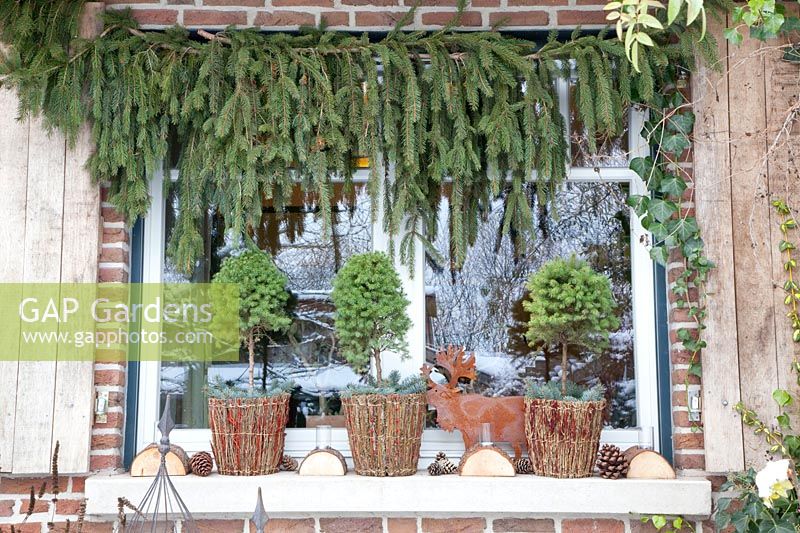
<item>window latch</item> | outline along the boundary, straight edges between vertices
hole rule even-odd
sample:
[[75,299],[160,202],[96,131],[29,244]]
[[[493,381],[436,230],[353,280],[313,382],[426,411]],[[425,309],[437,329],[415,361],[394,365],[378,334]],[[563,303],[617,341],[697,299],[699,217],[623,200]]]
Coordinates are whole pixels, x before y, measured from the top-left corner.
[[109,395],[107,391],[103,391],[97,393],[95,404],[95,423],[107,423],[108,404],[109,400]]
[[688,392],[688,420],[691,422],[700,422],[701,418],[701,399],[699,390],[692,390]]

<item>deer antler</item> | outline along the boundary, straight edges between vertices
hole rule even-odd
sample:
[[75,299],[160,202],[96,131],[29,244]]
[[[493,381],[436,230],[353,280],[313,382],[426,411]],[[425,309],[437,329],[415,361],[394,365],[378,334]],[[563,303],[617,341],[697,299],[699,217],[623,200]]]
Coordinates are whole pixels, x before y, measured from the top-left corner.
[[436,359],[436,366],[445,370],[448,374],[448,387],[453,388],[458,388],[458,383],[460,378],[466,378],[473,382],[476,378],[475,361],[474,353],[465,358],[465,348],[448,345],[447,349],[441,349],[437,352]]

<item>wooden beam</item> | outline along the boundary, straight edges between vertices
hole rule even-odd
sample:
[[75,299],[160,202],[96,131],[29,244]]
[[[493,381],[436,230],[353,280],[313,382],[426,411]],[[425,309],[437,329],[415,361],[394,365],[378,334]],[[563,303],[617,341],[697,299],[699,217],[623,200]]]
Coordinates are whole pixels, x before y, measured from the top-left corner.
[[[743,469],[744,463],[741,420],[732,408],[740,399],[739,383],[738,350],[731,203],[728,85],[727,77],[707,65],[701,65],[692,77],[692,95],[696,116],[694,154],[694,175],[696,211],[708,255],[718,266],[710,275],[707,288],[709,292],[707,328],[703,334],[708,346],[702,353],[703,375],[703,422],[705,445],[705,464],[708,471],[727,471]],[[715,36],[720,44],[721,71],[727,70],[727,44],[722,35],[724,23],[714,21],[709,26],[709,32]]]
[[[732,223],[735,265],[736,306],[741,400],[747,407],[772,420],[779,412],[770,394],[777,386],[777,353],[775,334],[775,307],[771,305],[754,305],[761,297],[772,293],[772,247],[777,244],[772,241],[770,218],[771,205],[768,190],[767,165],[765,157],[767,126],[763,42],[747,37],[742,45],[729,47],[729,74],[730,140]],[[765,445],[762,437],[745,427],[743,438],[746,464],[760,464],[763,459]]]
[[[0,283],[20,283],[23,279],[23,256],[20,252],[20,243],[24,242],[26,234],[26,217],[29,119],[16,120],[18,101],[15,93],[8,89],[0,89],[0,186],[3,192],[3,208],[0,212]],[[11,346],[2,346],[3,352],[0,356],[0,472],[11,472],[13,468],[13,448],[15,428],[16,386],[18,367],[18,344]],[[5,317],[10,321],[13,317]]]

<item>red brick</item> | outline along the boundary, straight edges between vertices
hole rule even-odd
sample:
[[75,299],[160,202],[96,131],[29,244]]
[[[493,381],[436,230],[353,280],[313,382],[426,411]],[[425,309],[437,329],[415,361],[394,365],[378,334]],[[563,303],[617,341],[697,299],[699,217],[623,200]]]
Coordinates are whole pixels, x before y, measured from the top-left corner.
[[91,449],[99,450],[100,449],[107,449],[118,448],[122,446],[122,436],[114,434],[103,434],[101,435],[92,435],[91,440]]
[[[133,9],[131,12],[134,18],[142,25],[174,25],[177,21],[177,11],[169,9]],[[118,215],[118,219],[122,221],[122,217]]]
[[334,5],[333,0],[272,0],[272,4],[274,7],[289,6],[301,6],[324,7],[333,7]]
[[[33,508],[33,513],[45,513],[50,511],[50,505],[51,501],[48,499],[42,499],[40,500],[35,500]],[[21,511],[26,513],[30,502],[30,495],[28,497],[22,500]]]
[[484,518],[452,518],[444,519],[422,518],[422,531],[426,533],[481,533],[485,530],[486,524]]
[[[672,350],[671,355],[671,362],[674,364],[689,364],[692,359],[692,353],[687,350],[678,348]],[[699,353],[695,356],[695,360],[700,360],[700,355]]]
[[640,518],[631,517],[630,521],[631,527],[631,533],[656,533],[658,530],[650,522],[646,523],[643,523]]
[[[76,476],[71,478],[72,480],[71,493],[85,493],[85,488],[86,476]],[[120,415],[120,413],[109,413],[109,415],[114,414]]]
[[321,533],[383,533],[382,518],[320,518],[319,520]]
[[107,414],[107,421],[104,423],[95,422],[93,426],[94,428],[99,429],[113,428],[122,429],[124,426],[124,414],[117,412],[111,412]]
[[697,431],[690,433],[677,433],[673,435],[673,441],[676,449],[704,449],[704,436],[702,432]]
[[712,488],[712,492],[719,492],[722,486],[729,478],[725,475],[709,475],[705,478],[711,482]]
[[356,12],[356,26],[395,26],[398,21],[403,17],[404,12],[396,11],[383,11],[379,12]]
[[[111,533],[114,531],[114,527],[113,523],[105,522],[91,522],[85,521],[82,526],[81,533]],[[66,522],[62,523],[56,523],[55,531],[64,531],[66,527]],[[71,521],[70,531],[76,531],[75,525],[75,521]]]
[[94,375],[96,385],[112,385],[121,386],[125,384],[125,372],[117,370],[95,370]]
[[700,385],[700,379],[697,375],[689,374],[687,370],[673,370],[672,375],[672,383],[678,385],[686,384],[687,383],[691,385]]
[[121,242],[128,242],[128,234],[127,230],[120,228],[104,228],[102,236],[102,242],[106,243]]
[[16,533],[41,533],[42,529],[42,523],[27,522],[29,523],[16,524],[14,525]]
[[688,412],[684,411],[673,411],[673,425],[677,427],[682,427],[687,428],[692,427],[694,423],[689,420],[688,416]]
[[59,499],[56,504],[56,510],[57,514],[62,515],[77,515],[80,509],[83,500],[75,499],[67,499],[63,500]]
[[601,6],[606,4],[607,3],[603,0],[577,0],[577,5],[596,5]]
[[[451,22],[456,14],[453,12],[434,12],[430,13],[422,13],[422,24],[427,25],[435,25],[444,26]],[[459,22],[459,26],[482,26],[482,17],[481,13],[473,11],[466,11],[461,16]]]
[[[104,207],[100,210],[104,222],[122,222],[125,220],[123,215],[116,209],[111,207]],[[160,11],[170,13],[177,13],[176,11],[164,10],[138,10],[139,12],[152,11]],[[135,9],[134,13],[138,12]]]
[[243,529],[243,520],[198,520],[196,522],[199,533],[240,533]]
[[687,407],[687,391],[673,391],[672,396],[672,406]]
[[605,17],[606,17],[606,12],[598,10],[583,11],[567,10],[559,11],[557,17],[557,24],[562,26],[591,25],[604,25],[609,24]]
[[13,512],[13,508],[15,504],[15,500],[0,500],[0,516],[5,517],[12,516]]
[[[203,5],[208,6],[220,6],[243,7],[265,7],[265,0],[203,0]],[[274,1],[272,5],[277,5]]]
[[539,7],[554,6],[564,5],[568,5],[568,0],[508,0],[508,5],[511,6]]
[[127,282],[128,276],[123,268],[100,268],[98,278],[100,282],[120,282],[122,283]]
[[349,25],[349,13],[345,12],[335,11],[329,11],[321,13],[321,20],[324,20],[326,25],[331,26],[345,26]]
[[213,26],[246,25],[246,13],[242,11],[197,10],[187,10],[184,14],[184,25],[189,26],[200,26],[204,25]]
[[291,11],[274,11],[268,12],[258,13],[255,20],[255,26],[306,26],[315,24],[314,14]]
[[92,455],[90,458],[90,471],[96,471],[113,470],[121,468],[121,455]]
[[562,521],[562,533],[624,533],[625,529],[624,523],[618,520],[602,519],[571,519]]
[[[270,519],[266,526],[265,532],[269,533],[314,533],[315,529],[314,520],[310,518],[304,519]],[[255,527],[250,523],[250,532],[255,533]]]
[[387,523],[388,533],[417,533],[417,518],[388,518]]
[[395,6],[399,4],[399,0],[342,0],[342,5],[370,6]]
[[[22,477],[0,476],[0,494],[17,494],[27,500],[32,486],[38,491],[43,482],[47,482],[49,487],[50,476],[30,477]],[[59,477],[59,486],[64,491],[68,485],[68,477]]]
[[549,22],[549,16],[547,12],[541,11],[501,12],[495,12],[490,14],[490,24],[508,27],[531,26],[546,26]]
[[120,248],[102,248],[101,252],[100,261],[103,262],[111,262],[128,263],[128,252]]
[[552,533],[556,530],[552,519],[521,519],[507,518],[505,519],[495,519],[493,522],[493,531],[496,533]]
[[674,459],[674,467],[677,469],[696,469],[703,470],[705,467],[704,456],[701,454],[675,454]]

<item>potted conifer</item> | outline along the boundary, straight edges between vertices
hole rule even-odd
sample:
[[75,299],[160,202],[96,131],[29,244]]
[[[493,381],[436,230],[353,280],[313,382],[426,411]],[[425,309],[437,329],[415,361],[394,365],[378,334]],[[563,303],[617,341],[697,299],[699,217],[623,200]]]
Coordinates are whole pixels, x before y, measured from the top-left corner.
[[534,474],[562,478],[587,477],[591,475],[596,458],[606,403],[604,396],[605,388],[600,384],[590,388],[582,387],[568,380],[569,348],[574,347],[585,353],[599,354],[607,345],[609,332],[619,327],[619,322],[614,313],[615,306],[608,277],[593,271],[589,264],[574,257],[567,259],[556,259],[547,263],[529,278],[527,285],[528,295],[523,305],[530,314],[526,337],[531,346],[557,346],[561,353],[561,381],[542,384],[528,381],[525,402],[526,437]]
[[356,472],[361,475],[378,476],[413,475],[416,471],[426,411],[425,383],[418,375],[401,380],[395,371],[386,380],[383,375],[382,356],[388,351],[404,356],[408,354],[405,336],[411,324],[406,312],[409,303],[402,290],[400,279],[387,255],[378,251],[352,256],[334,279],[332,298],[335,308],[335,328],[339,347],[345,359],[357,370],[367,369],[372,362],[374,377],[368,374],[366,384],[348,387],[341,395],[349,441]]
[[283,453],[285,430],[288,414],[291,384],[286,382],[271,382],[266,386],[254,387],[255,350],[257,341],[263,336],[287,330],[291,323],[287,308],[289,296],[286,286],[287,278],[277,267],[268,254],[255,250],[250,250],[225,259],[212,282],[236,284],[239,290],[239,338],[248,351],[248,388],[244,389],[219,382],[208,387],[209,423],[212,435],[212,448],[220,474],[237,475],[259,475],[277,472]]

